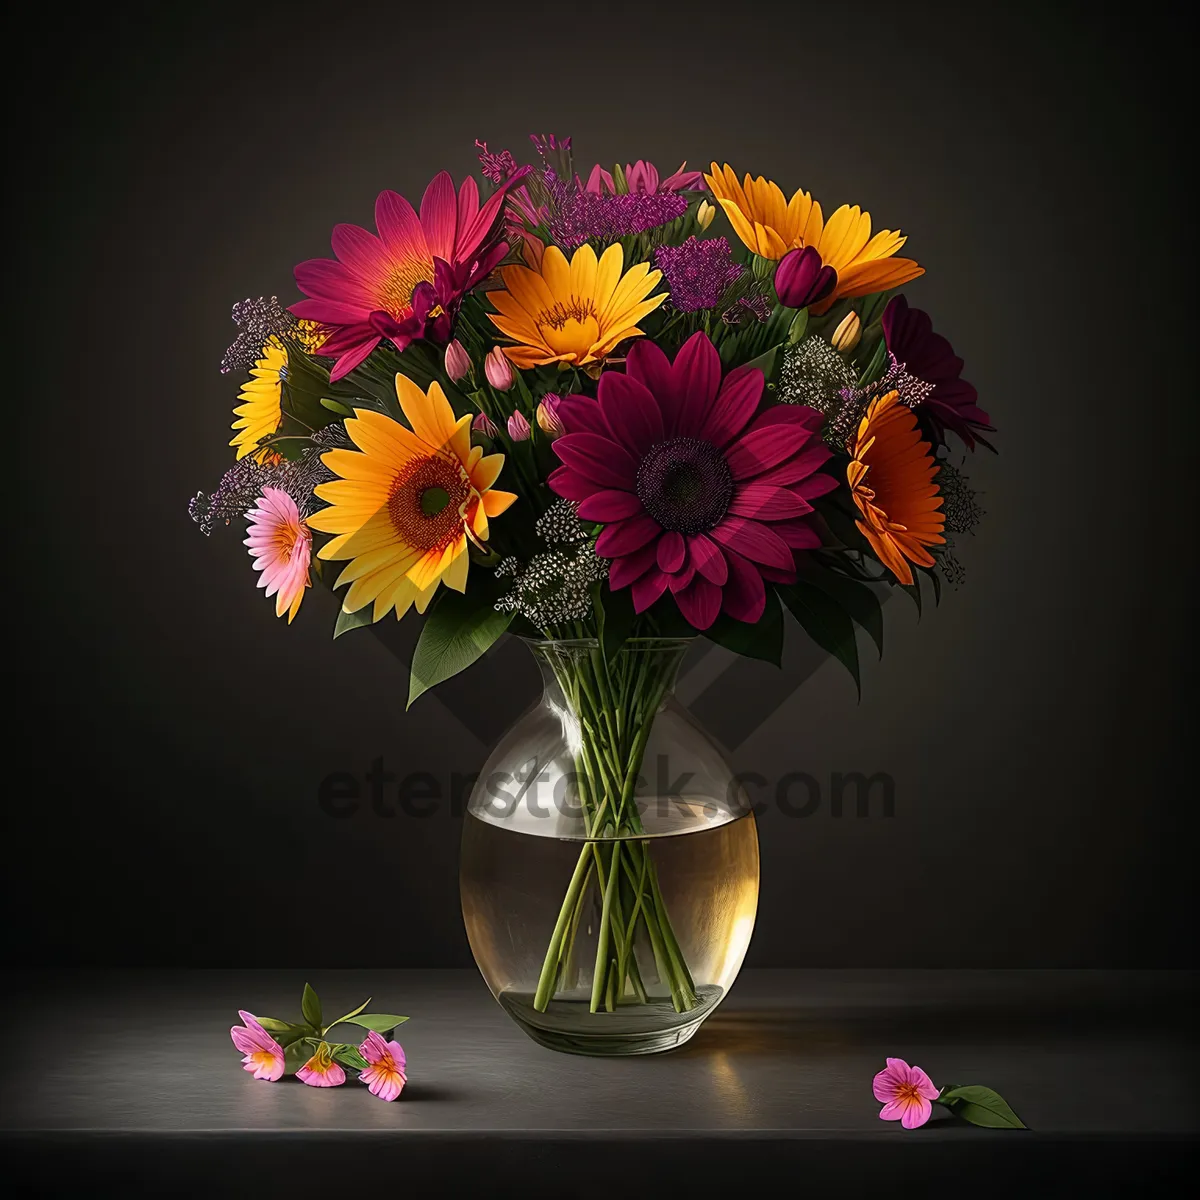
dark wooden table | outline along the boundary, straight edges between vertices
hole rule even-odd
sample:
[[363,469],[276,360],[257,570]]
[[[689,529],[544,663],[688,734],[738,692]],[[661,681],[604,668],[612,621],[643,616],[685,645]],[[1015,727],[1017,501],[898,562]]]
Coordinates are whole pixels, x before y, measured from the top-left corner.
[[[0,1084],[0,1135],[10,1178],[48,1193],[100,1186],[139,1195],[336,1194],[389,1185],[389,1194],[455,1195],[470,1182],[502,1195],[671,1195],[751,1186],[795,1195],[814,1187],[853,1195],[869,1187],[944,1188],[991,1195],[1052,1177],[1110,1195],[1161,1185],[1184,1170],[1200,1120],[1200,1082],[1195,1051],[1196,975],[1170,972],[1002,971],[748,971],[692,1042],[675,1053],[619,1061],[553,1054],[524,1038],[471,971],[324,971],[311,977],[329,1012],[346,1010],[373,992],[374,1007],[411,1016],[399,1035],[409,1057],[409,1084],[399,1102],[384,1104],[355,1083],[335,1090],[256,1082],[242,1070],[228,1033],[239,1008],[290,1019],[299,1013],[300,971],[6,973],[3,1000],[9,1019]],[[936,1082],[985,1083],[1002,1092],[1031,1127],[1030,1132],[984,1131],[945,1118],[913,1133],[879,1120],[870,1082],[888,1054],[922,1065]]]

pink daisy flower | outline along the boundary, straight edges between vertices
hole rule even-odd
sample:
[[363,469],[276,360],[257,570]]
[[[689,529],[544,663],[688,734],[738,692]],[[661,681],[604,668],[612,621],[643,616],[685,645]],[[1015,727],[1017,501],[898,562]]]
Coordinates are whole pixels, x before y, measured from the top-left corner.
[[505,193],[531,169],[525,166],[508,177],[481,207],[476,182],[468,176],[456,194],[453,179],[445,170],[434,177],[422,197],[419,216],[407,199],[392,191],[383,191],[376,200],[375,217],[379,237],[353,223],[335,226],[331,240],[336,260],[313,259],[295,267],[296,284],[309,297],[290,308],[298,318],[313,320],[331,331],[319,353],[337,359],[330,378],[338,380],[364,361],[386,336],[402,351],[415,339],[426,338],[443,345],[449,341],[462,296],[487,276],[508,251],[501,232]]
[[742,622],[756,622],[766,609],[766,582],[794,582],[796,575],[794,551],[819,546],[820,538],[810,523],[812,500],[836,487],[836,480],[818,470],[831,456],[818,435],[822,416],[808,407],[779,404],[758,412],[764,386],[762,371],[742,366],[722,379],[719,354],[705,333],[697,333],[684,344],[673,362],[648,339],[640,339],[629,349],[625,375],[609,371],[600,378],[597,400],[578,395],[565,397],[556,410],[566,432],[552,446],[563,465],[550,474],[549,484],[558,495],[577,502],[580,518],[606,524],[596,543],[596,554],[612,560],[609,577],[611,588],[631,587],[634,610],[642,613],[669,589],[684,616],[698,631],[710,628],[721,611]]
[[897,1058],[888,1058],[886,1068],[873,1077],[873,1094],[883,1105],[879,1115],[882,1120],[900,1120],[904,1128],[911,1129],[921,1126],[929,1120],[932,1112],[932,1101],[938,1097],[939,1091],[923,1070]]
[[367,1084],[372,1094],[386,1101],[393,1101],[399,1096],[406,1082],[406,1055],[399,1043],[386,1041],[378,1032],[371,1031],[359,1048],[359,1052],[370,1066],[359,1074],[360,1081]]
[[264,588],[266,597],[276,596],[276,616],[282,616],[286,612],[290,624],[299,608],[306,588],[310,586],[311,532],[290,495],[281,489],[265,487],[253,510],[246,514],[250,524],[249,534],[244,543],[249,549],[255,571],[261,572],[257,587]]
[[331,1087],[343,1085],[346,1078],[344,1068],[332,1058],[332,1053],[328,1044],[322,1043],[310,1059],[296,1073],[298,1078],[307,1085],[317,1087]]
[[252,1072],[255,1080],[277,1081],[282,1077],[285,1067],[284,1049],[273,1039],[251,1013],[238,1010],[243,1025],[231,1028],[231,1038],[237,1050],[243,1054],[244,1071]]

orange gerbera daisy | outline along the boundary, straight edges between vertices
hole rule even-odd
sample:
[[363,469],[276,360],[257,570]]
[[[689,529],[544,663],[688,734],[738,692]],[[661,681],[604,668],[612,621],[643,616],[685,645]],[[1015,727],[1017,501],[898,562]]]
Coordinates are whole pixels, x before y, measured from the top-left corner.
[[471,446],[471,415],[456,418],[438,382],[432,383],[427,394],[404,375],[396,375],[397,396],[408,427],[381,413],[361,409],[345,422],[346,432],[361,452],[334,448],[322,456],[322,462],[341,477],[317,487],[314,494],[330,504],[308,518],[309,527],[336,535],[318,552],[321,560],[350,560],[334,585],[349,584],[342,608],[351,613],[373,603],[372,620],[377,621],[391,608],[401,618],[413,604],[424,613],[440,582],[454,591],[465,592],[468,570],[467,537],[481,544],[488,536],[488,519],[503,513],[516,499],[515,494],[492,489],[504,463],[503,454],[485,455],[482,448]]
[[584,367],[600,363],[623,340],[644,334],[636,323],[664,302],[666,292],[647,298],[663,274],[642,261],[623,273],[623,249],[614,243],[598,259],[592,247],[584,243],[568,261],[558,246],[546,246],[539,271],[515,264],[500,269],[505,290],[492,290],[488,297],[499,312],[490,317],[500,332],[520,344],[503,348],[504,353],[517,368],[525,369],[553,362]]
[[934,478],[939,469],[932,456],[930,444],[922,440],[915,413],[900,401],[897,391],[873,399],[859,425],[847,471],[848,484],[863,518],[855,523],[879,558],[900,582],[910,586],[914,580],[909,562],[931,568],[935,561],[926,547],[944,543],[943,499]]
[[728,163],[722,169],[714,162],[706,181],[745,246],[762,257],[778,261],[791,250],[811,246],[820,253],[823,265],[833,268],[838,276],[836,289],[811,306],[814,313],[824,313],[838,298],[863,296],[898,287],[925,272],[914,260],[893,257],[907,239],[898,232],[883,230],[871,236],[871,217],[858,206],[841,205],[825,222],[819,202],[814,201],[811,194],[798,189],[788,201],[776,183],[746,174],[741,183]]

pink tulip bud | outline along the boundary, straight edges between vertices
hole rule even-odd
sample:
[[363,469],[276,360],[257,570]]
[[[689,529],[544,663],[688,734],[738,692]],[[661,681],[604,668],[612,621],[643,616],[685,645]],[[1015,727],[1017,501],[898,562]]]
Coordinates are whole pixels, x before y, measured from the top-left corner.
[[494,438],[498,435],[498,430],[495,424],[486,413],[480,412],[474,419],[472,423],[472,430],[481,434],[489,438]]
[[471,372],[472,366],[470,358],[466,350],[457,339],[452,339],[445,348],[444,363],[446,373],[452,381],[457,382],[463,379]]
[[559,412],[561,397],[553,393],[546,393],[537,407],[536,418],[538,426],[552,439],[565,434],[565,428]]
[[801,309],[818,302],[831,294],[837,286],[838,279],[837,272],[831,267],[825,265],[818,251],[810,246],[788,252],[778,264],[775,277],[775,291],[781,303],[787,307]]
[[500,391],[507,391],[514,385],[514,377],[512,367],[509,361],[499,347],[494,347],[488,354],[485,360],[485,375],[492,387]]
[[515,442],[527,441],[531,435],[531,426],[523,414],[516,410],[508,419],[507,426],[509,437]]

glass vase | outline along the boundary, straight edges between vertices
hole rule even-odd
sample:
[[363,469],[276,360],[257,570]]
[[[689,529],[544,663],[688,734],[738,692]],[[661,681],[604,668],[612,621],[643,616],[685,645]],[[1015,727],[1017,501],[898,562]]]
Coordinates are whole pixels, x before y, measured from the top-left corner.
[[476,962],[498,1002],[528,1035],[546,1047],[579,1054],[620,1055],[660,1052],[684,1044],[723,999],[741,966],[755,922],[759,883],[757,828],[747,798],[719,748],[675,698],[675,679],[689,640],[633,639],[609,657],[595,640],[528,642],[544,677],[543,697],[504,737],[479,775],[465,815],[461,868],[461,895],[466,930]]

